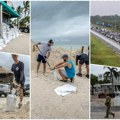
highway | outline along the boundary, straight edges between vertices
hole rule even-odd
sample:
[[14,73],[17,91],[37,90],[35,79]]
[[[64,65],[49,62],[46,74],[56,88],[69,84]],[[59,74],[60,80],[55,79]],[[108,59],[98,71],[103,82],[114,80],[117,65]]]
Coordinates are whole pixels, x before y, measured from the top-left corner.
[[100,39],[107,43],[114,49],[118,52],[120,53],[120,44],[119,44],[113,40],[108,38],[104,36],[99,33],[92,30],[91,29],[91,33]]

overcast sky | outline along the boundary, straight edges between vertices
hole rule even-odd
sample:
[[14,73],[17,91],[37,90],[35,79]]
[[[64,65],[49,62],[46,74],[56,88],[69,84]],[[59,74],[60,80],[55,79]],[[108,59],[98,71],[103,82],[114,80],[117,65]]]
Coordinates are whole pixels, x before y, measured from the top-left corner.
[[[13,63],[13,61],[11,57],[11,54],[7,53],[0,52],[0,66],[2,66],[6,68],[11,70],[11,67]],[[19,60],[23,62],[24,63],[25,71],[25,75],[27,80],[30,80],[28,79],[29,77],[29,70],[30,72],[29,67],[29,58],[30,60],[29,56],[19,55]]]
[[100,16],[109,15],[116,15],[114,14],[120,15],[120,1],[91,1],[91,15],[102,15]]
[[14,7],[17,8],[19,6],[23,6],[23,1],[12,1]]
[[88,40],[89,38],[89,30],[88,32],[89,24],[89,4],[88,2],[84,2],[78,1],[80,2],[75,2],[55,1],[50,2],[46,1],[36,1],[32,2],[31,3],[32,7],[31,11],[32,15],[31,17],[32,21],[32,27],[31,25],[32,31],[32,40],[37,41],[48,41],[51,37],[51,39],[55,40],[56,43],[63,44],[75,44],[73,43],[80,44],[89,44]]
[[[97,65],[91,64],[91,73],[95,75],[102,74],[107,71],[108,71],[108,69],[103,67],[106,65]],[[120,68],[117,69],[120,71]],[[116,68],[117,68],[117,67],[116,66]]]

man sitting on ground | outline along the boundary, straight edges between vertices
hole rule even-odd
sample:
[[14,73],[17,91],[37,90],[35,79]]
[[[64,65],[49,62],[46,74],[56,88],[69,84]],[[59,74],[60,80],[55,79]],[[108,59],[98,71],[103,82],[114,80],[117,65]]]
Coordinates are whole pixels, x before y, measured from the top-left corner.
[[[62,56],[63,62],[60,63],[54,66],[55,67],[50,70],[58,69],[58,72],[62,78],[63,79],[59,81],[67,82],[69,78],[71,81],[71,83],[74,79],[75,75],[75,68],[73,63],[72,60],[70,60],[67,54],[65,54]],[[65,69],[60,69],[63,68]]]
[[40,49],[37,60],[38,64],[37,65],[37,74],[38,72],[40,67],[41,61],[43,64],[43,74],[47,73],[46,72],[46,59],[48,59],[50,57],[51,47],[54,43],[53,40],[49,40],[48,43],[39,43],[35,46],[38,47],[40,46],[38,45],[42,45],[40,47]]
[[82,70],[82,66],[85,62],[86,66],[86,70],[87,72],[86,77],[89,78],[89,55],[85,54],[86,53],[82,53],[76,56],[76,65],[78,65],[78,60],[79,62],[79,67],[78,71],[80,72],[77,73],[77,77],[78,76],[82,77],[82,72],[81,74]]

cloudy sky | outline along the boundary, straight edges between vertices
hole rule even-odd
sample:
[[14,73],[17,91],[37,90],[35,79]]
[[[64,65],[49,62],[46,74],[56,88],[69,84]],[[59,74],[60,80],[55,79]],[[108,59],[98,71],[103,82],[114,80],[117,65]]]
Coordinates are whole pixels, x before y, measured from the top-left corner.
[[[95,75],[102,74],[107,71],[108,71],[108,69],[103,67],[105,66],[103,65],[96,65],[92,64],[91,67],[91,73]],[[117,69],[120,71],[120,68]],[[116,68],[117,68],[117,67],[116,66]]]
[[89,4],[86,0],[86,2],[77,1],[77,2],[70,1],[72,2],[58,1],[54,1],[50,2],[46,1],[36,1],[32,2],[31,3],[32,7],[31,11],[32,15],[31,17],[32,21],[32,27],[31,25],[32,31],[32,40],[35,41],[48,41],[51,37],[51,39],[55,40],[55,43],[60,44],[84,44],[88,45],[90,43],[88,42],[89,36],[89,30],[88,32],[89,24]]
[[23,6],[23,1],[12,1],[14,7],[17,8],[19,6]]
[[114,14],[120,15],[120,1],[92,1],[91,4],[91,14],[94,15],[102,15],[100,16],[109,15],[116,15]]
[[[11,69],[12,63],[13,65],[13,61],[11,57],[11,54],[7,53],[0,52],[0,66],[2,66],[8,69]],[[19,55],[19,60],[23,62],[25,67],[25,72],[26,80],[29,80],[29,59],[31,59],[27,56],[21,55]]]

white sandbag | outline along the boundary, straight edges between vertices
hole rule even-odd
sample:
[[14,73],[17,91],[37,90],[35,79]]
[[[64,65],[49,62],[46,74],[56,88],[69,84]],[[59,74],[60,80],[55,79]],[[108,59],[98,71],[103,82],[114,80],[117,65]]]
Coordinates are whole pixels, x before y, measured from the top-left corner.
[[53,91],[55,91],[57,95],[61,96],[65,96],[73,92],[76,92],[77,88],[76,87],[69,84],[65,84],[65,85],[58,87]]
[[116,96],[114,99],[114,106],[120,106],[120,96]]
[[56,70],[51,71],[53,72],[54,80],[58,80],[58,75]]
[[16,108],[16,102],[17,100],[16,95],[12,94],[8,94],[6,102],[6,106],[4,110],[4,112],[15,112]]

